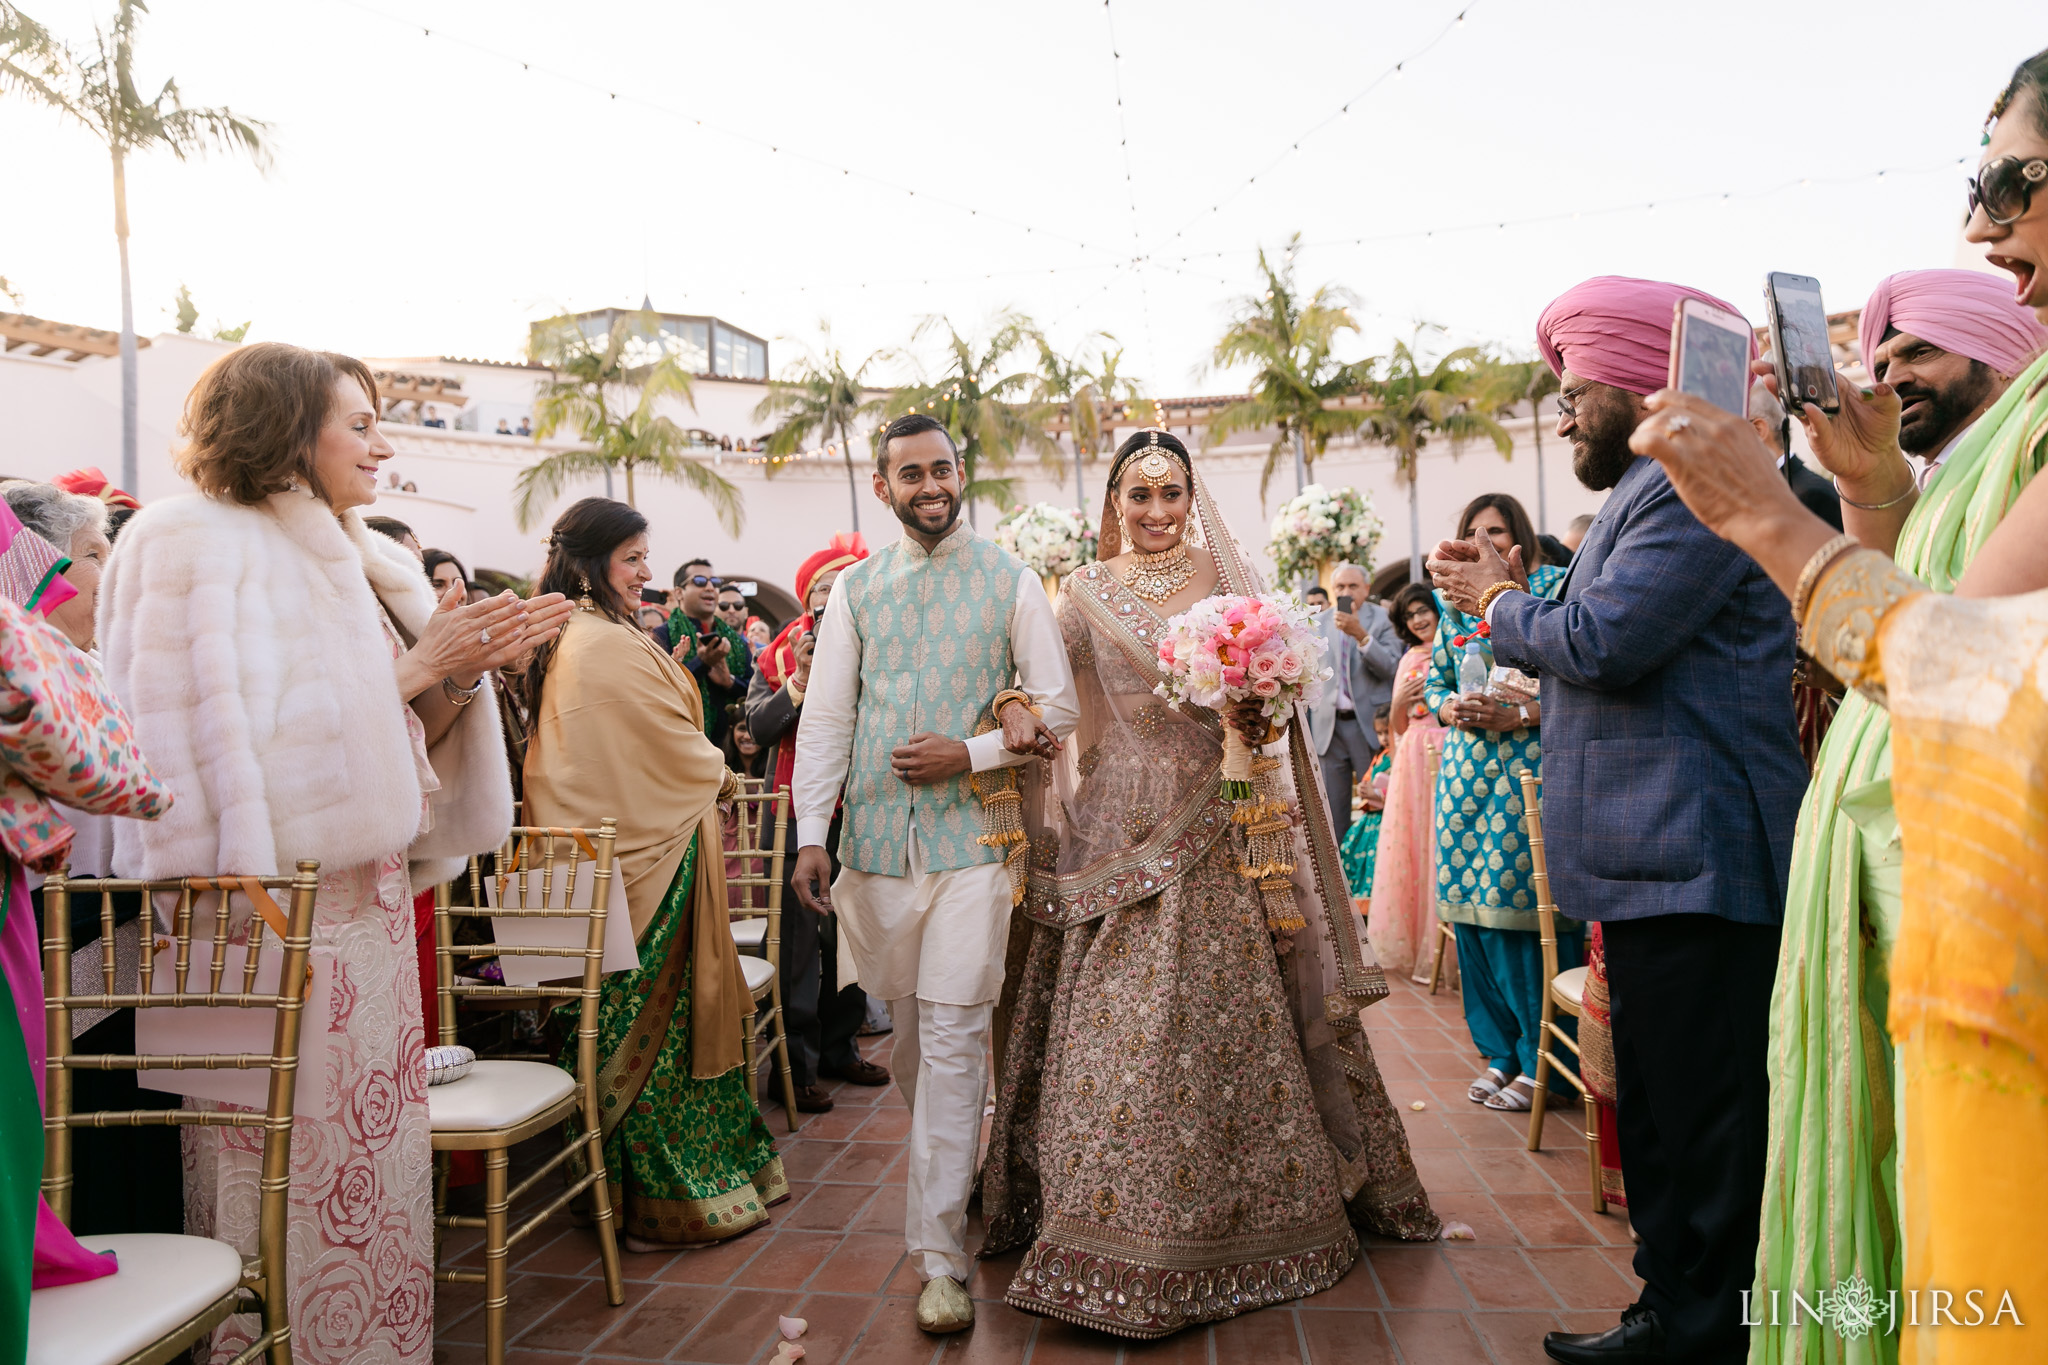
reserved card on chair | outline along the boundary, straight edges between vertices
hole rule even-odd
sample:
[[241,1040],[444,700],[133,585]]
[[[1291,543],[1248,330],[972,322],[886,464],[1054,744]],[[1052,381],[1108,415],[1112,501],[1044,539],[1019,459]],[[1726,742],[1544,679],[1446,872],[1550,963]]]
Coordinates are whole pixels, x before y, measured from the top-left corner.
[[[274,1042],[275,1010],[224,1005],[144,1008],[136,1011],[136,1052],[142,1056],[192,1056],[202,1054],[269,1055]],[[315,944],[308,953],[311,975],[302,1011],[294,1113],[324,1114],[328,1085],[327,1051],[334,1008],[335,950]],[[267,1108],[270,1073],[262,1069],[148,1069],[137,1072],[139,1087],[259,1110]],[[210,989],[213,945],[209,937],[194,934],[185,994],[204,994]],[[257,961],[255,994],[276,994],[283,952],[275,937],[266,934]],[[153,994],[171,994],[176,988],[172,938],[159,932],[151,988]],[[240,994],[247,955],[246,945],[227,946],[220,989],[223,994]]]
[[[540,868],[483,878],[486,905],[495,909],[589,909],[593,902],[596,866],[592,860],[557,860],[545,875]],[[502,946],[543,947],[582,950],[587,944],[587,921],[584,917],[516,918],[490,918],[494,942]],[[615,872],[607,903],[602,970],[606,973],[639,969],[640,959],[622,886]],[[503,955],[498,958],[506,986],[526,986],[572,980],[582,970],[580,957]]]

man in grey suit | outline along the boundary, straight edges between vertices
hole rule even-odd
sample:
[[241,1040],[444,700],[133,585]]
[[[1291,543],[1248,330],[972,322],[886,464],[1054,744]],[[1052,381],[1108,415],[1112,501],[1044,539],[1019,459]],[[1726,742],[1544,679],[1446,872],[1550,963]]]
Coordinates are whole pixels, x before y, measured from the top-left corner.
[[[1386,610],[1367,600],[1367,576],[1359,565],[1345,563],[1333,575],[1332,590],[1339,604],[1319,614],[1317,625],[1327,645],[1333,676],[1309,711],[1310,737],[1319,756],[1329,806],[1337,835],[1341,840],[1351,823],[1351,794],[1357,779],[1367,771],[1378,747],[1371,722],[1376,706],[1390,702],[1396,670],[1403,650]],[[1353,605],[1353,611],[1339,610],[1346,597]]]

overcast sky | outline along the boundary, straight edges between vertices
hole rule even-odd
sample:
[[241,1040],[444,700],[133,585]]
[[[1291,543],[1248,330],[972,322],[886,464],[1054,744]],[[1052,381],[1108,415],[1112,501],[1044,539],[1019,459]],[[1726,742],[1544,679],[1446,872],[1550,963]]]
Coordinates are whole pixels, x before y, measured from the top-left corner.
[[[1853,307],[1890,270],[1954,263],[1964,175],[1988,104],[2016,61],[2048,43],[2040,0],[1833,4],[1477,0],[1394,3],[1044,0],[1001,6],[942,0],[724,5],[623,0],[155,0],[140,42],[142,83],[176,75],[188,103],[224,103],[275,125],[269,174],[227,158],[186,166],[155,156],[129,169],[138,328],[167,330],[177,285],[190,285],[204,322],[254,320],[251,336],[373,355],[519,356],[529,320],[560,310],[636,304],[718,315],[769,338],[778,370],[827,318],[849,354],[906,344],[921,317],[942,313],[970,332],[1005,305],[1026,310],[1066,348],[1107,330],[1127,349],[1124,367],[1160,396],[1229,388],[1204,365],[1234,297],[1254,284],[1254,249],[1302,232],[1301,281],[1348,285],[1362,300],[1352,354],[1369,354],[1422,319],[1448,328],[1442,342],[1489,341],[1533,352],[1532,323],[1549,297],[1591,273],[1678,279],[1726,297],[1760,322],[1759,281],[1769,268],[1819,275],[1831,308]],[[88,135],[12,100],[0,107],[0,269],[35,315],[111,328],[120,321],[107,158]],[[22,0],[29,14],[81,44],[111,0]],[[1362,94],[1390,65],[1428,47],[1393,78]]]

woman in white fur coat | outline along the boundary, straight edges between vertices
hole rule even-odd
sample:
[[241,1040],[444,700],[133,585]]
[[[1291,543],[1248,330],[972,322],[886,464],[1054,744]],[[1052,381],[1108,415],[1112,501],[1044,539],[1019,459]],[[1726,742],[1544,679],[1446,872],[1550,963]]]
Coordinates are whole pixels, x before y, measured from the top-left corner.
[[[267,342],[227,353],[203,375],[187,402],[181,470],[202,492],[154,503],[126,525],[103,583],[99,623],[109,681],[133,717],[140,746],[177,794],[172,817],[157,823],[117,821],[114,863],[118,875],[159,878],[220,872],[279,875],[306,858],[321,863],[313,942],[335,954],[323,1113],[298,1112],[294,1129],[289,1268],[294,1355],[303,1362],[428,1362],[432,1353],[432,1178],[409,868],[424,885],[502,841],[514,818],[495,705],[472,706],[485,672],[555,634],[571,607],[558,595],[523,602],[509,594],[467,606],[457,591],[438,604],[413,555],[363,525],[358,509],[374,501],[378,465],[393,453],[378,432],[375,381],[359,360]],[[261,1135],[251,1129],[185,1129],[186,1227],[254,1253]],[[250,1338],[252,1318],[232,1318],[215,1337],[216,1360]]]

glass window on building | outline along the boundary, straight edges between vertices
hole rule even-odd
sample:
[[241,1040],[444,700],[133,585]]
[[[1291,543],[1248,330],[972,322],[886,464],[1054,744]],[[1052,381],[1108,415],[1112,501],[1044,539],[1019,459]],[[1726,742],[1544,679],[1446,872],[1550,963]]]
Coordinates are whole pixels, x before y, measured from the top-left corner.
[[711,372],[719,376],[733,376],[733,346],[735,339],[733,333],[721,326],[713,326],[713,362]]
[[711,365],[707,324],[701,321],[690,321],[678,319],[665,319],[662,326],[666,347],[687,373],[702,374],[710,371]]

